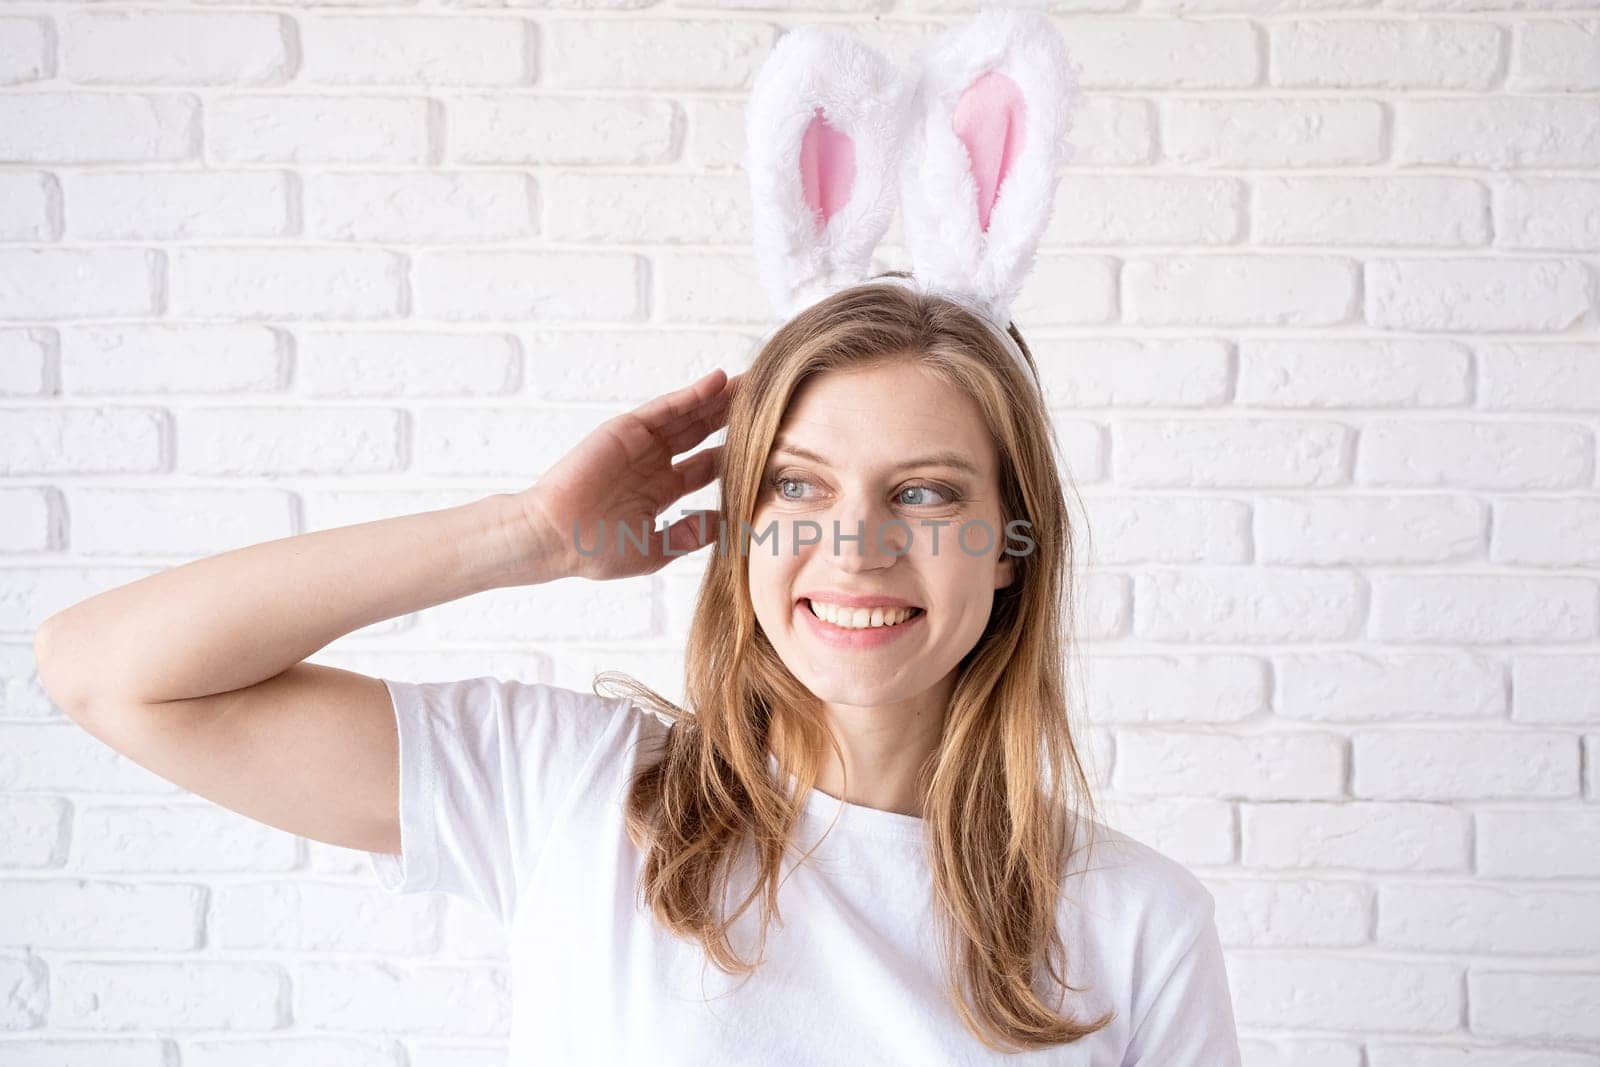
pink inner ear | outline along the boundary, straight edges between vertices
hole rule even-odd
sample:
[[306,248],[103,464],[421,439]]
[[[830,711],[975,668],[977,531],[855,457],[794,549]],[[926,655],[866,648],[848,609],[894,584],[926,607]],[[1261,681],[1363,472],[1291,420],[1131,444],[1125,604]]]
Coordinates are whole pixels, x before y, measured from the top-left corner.
[[1012,79],[1000,72],[991,70],[978,79],[964,91],[955,109],[953,123],[957,135],[967,149],[977,187],[979,221],[983,231],[987,232],[992,211],[1002,183],[1024,143],[1026,107],[1021,91]]
[[817,230],[824,229],[833,215],[849,201],[855,176],[855,153],[853,141],[826,121],[819,106],[806,129],[801,143],[800,164],[804,196],[807,204],[820,215]]

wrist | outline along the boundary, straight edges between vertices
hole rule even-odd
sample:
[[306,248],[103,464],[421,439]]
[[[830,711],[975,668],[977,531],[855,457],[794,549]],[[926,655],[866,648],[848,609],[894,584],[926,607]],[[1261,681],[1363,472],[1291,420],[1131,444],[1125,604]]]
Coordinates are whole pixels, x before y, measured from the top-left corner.
[[495,587],[538,584],[569,576],[562,539],[545,514],[527,493],[500,493],[491,495],[476,503],[491,534],[486,543],[493,547],[485,569]]

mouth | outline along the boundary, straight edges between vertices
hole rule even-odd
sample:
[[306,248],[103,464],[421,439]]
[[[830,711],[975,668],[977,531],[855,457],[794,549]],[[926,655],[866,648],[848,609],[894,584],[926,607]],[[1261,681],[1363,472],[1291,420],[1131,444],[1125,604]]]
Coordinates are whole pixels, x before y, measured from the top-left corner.
[[852,608],[801,598],[797,603],[816,619],[829,626],[846,631],[863,631],[890,630],[906,625],[925,614],[925,610],[919,607],[904,608],[898,607]]

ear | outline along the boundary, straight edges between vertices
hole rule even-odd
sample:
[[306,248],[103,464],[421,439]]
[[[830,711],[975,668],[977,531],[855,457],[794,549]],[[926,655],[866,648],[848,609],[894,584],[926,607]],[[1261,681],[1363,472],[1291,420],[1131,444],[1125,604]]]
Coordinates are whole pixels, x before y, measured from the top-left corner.
[[872,253],[889,226],[898,205],[897,165],[911,85],[884,55],[844,32],[802,26],[782,36],[757,76],[747,108],[745,166],[750,180],[753,233],[759,275],[773,308],[783,319],[831,292],[866,280]]
[[1062,38],[1046,16],[1035,11],[988,9],[945,32],[917,57],[919,70],[903,152],[900,179],[905,234],[914,274],[932,286],[969,292],[983,301],[1002,324],[1007,321],[1051,214],[1060,171],[1073,152],[1066,139],[1077,94],[1075,76]]
[[1011,555],[1003,555],[997,566],[995,584],[994,588],[998,589],[1010,586],[1015,581],[1015,563]]

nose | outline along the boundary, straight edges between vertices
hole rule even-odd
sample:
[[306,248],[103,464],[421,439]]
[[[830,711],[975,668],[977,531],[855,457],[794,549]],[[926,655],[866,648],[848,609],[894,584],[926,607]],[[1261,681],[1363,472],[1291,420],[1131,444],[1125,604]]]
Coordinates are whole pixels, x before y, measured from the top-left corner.
[[909,549],[910,526],[880,502],[872,498],[853,495],[845,498],[825,523],[822,542],[818,547],[845,574],[888,568]]

